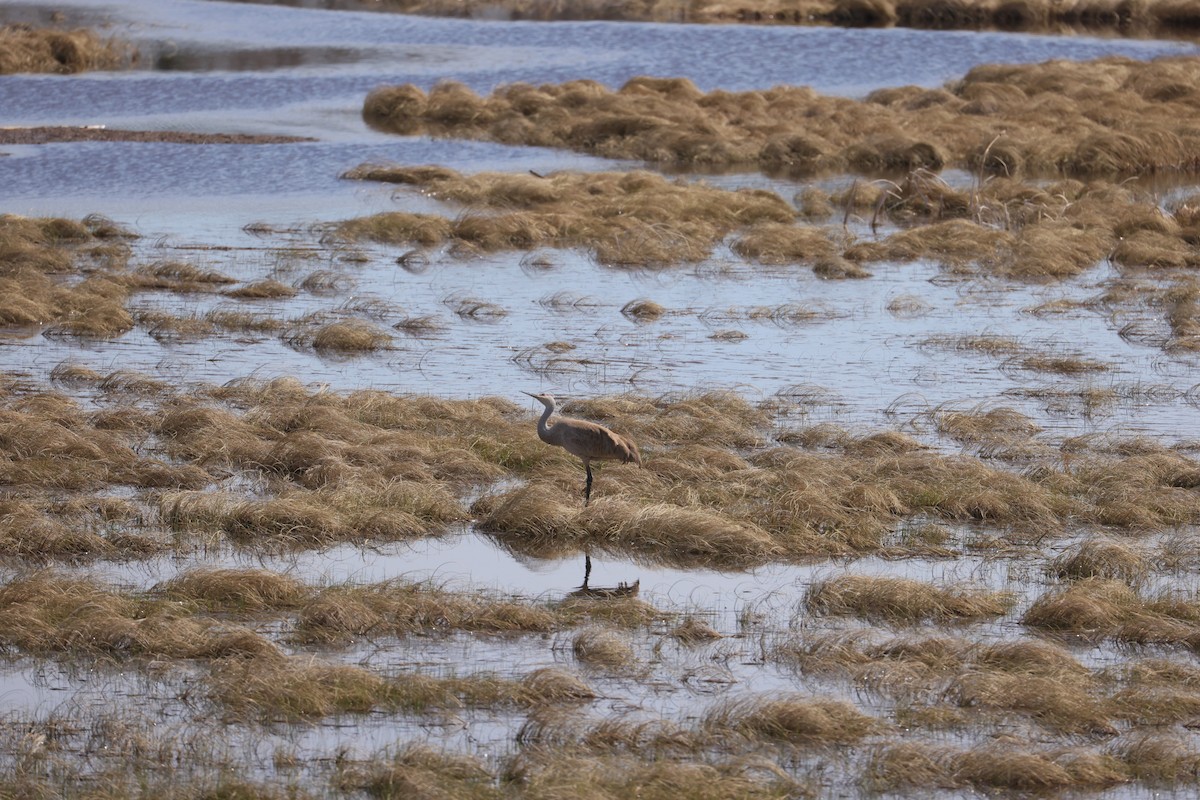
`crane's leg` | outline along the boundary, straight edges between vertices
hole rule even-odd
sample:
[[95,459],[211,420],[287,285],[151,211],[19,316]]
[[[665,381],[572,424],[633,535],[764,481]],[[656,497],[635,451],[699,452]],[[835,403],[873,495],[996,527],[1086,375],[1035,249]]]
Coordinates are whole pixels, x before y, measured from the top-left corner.
[[581,588],[585,590],[588,589],[588,583],[592,566],[590,556],[591,555],[585,552],[585,571],[583,583]]
[[585,493],[585,508],[590,501],[590,494],[592,486],[593,478],[592,472],[589,464],[585,463],[586,474]]

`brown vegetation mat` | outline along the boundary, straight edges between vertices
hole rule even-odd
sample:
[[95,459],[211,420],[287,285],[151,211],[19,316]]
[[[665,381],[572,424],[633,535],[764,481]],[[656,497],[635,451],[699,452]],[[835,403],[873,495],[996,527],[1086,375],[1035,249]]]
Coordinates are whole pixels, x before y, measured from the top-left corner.
[[102,38],[92,31],[82,29],[66,30],[35,28],[24,25],[0,25],[0,75],[23,72],[48,73],[77,73],[89,70],[110,70],[130,67],[137,59],[137,54],[131,45],[115,39]]
[[[465,252],[552,247],[588,249],[602,265],[659,266],[706,259],[725,236],[764,224],[785,224],[795,222],[795,210],[775,193],[755,190],[726,191],[705,185],[672,181],[650,172],[610,173],[556,173],[546,177],[490,172],[467,177],[444,167],[388,167],[364,165],[346,174],[349,178],[405,184],[442,200],[465,206],[468,210],[451,220],[437,215],[389,212],[343,222],[334,230],[337,238],[429,247],[447,244]],[[809,230],[809,253],[812,258],[837,252],[830,232]],[[801,261],[806,254],[794,251],[792,260]]]
[[[194,568],[143,592],[123,591],[118,587],[52,570],[38,570],[18,575],[0,587],[0,644],[24,654],[66,659],[82,656],[112,659],[138,657],[193,659],[278,655],[278,650],[267,637],[248,626],[287,620],[285,637],[290,644],[339,645],[367,637],[468,633],[489,634],[541,634],[578,628],[611,631],[640,629],[671,616],[633,597],[607,598],[569,596],[556,601],[498,597],[481,592],[452,591],[425,584],[393,580],[374,585],[310,586],[286,575],[260,569]],[[549,672],[539,682],[545,692],[584,693]]]
[[526,485],[480,499],[473,508],[482,529],[494,533],[505,546],[531,553],[561,553],[584,545],[674,565],[746,567],[778,560],[857,553],[902,553],[912,548],[929,552],[918,536],[896,543],[890,537],[914,516],[1003,527],[1009,545],[1033,544],[1066,529],[1069,519],[1136,530],[1154,530],[1200,519],[1199,473],[1195,461],[1172,450],[1122,455],[1089,451],[1074,453],[1069,469],[1063,469],[1061,450],[1049,448],[1022,475],[979,458],[938,454],[899,434],[836,438],[789,435],[790,440],[810,447],[759,445],[731,453],[729,445],[748,448],[762,428],[732,426],[735,420],[753,421],[753,407],[727,400],[723,411],[717,411],[719,396],[705,396],[704,429],[729,425],[725,447],[696,443],[695,432],[672,442],[670,426],[686,421],[671,404],[660,410],[635,398],[581,406],[582,415],[603,420],[636,438],[646,456],[642,470],[605,466],[596,481],[590,507],[579,504],[578,462],[559,452],[548,465],[531,468]]
[[1155,0],[1134,4],[1119,4],[1106,0],[1087,0],[1070,3],[1053,3],[1046,0],[1024,0],[1020,2],[941,0],[761,0],[754,2],[703,0],[684,5],[668,0],[642,0],[638,3],[589,0],[567,4],[545,0],[506,0],[496,3],[464,3],[447,0],[388,0],[367,3],[362,0],[331,0],[334,7],[391,11],[436,16],[467,17],[502,14],[514,20],[601,20],[655,22],[780,24],[785,25],[827,25],[851,27],[906,27],[943,30],[970,29],[1063,33],[1086,32],[1112,32],[1136,36],[1162,35],[1190,33],[1200,26],[1200,14],[1190,4],[1176,0]]
[[[401,184],[464,209],[457,217],[395,211],[341,222],[332,233],[338,239],[425,248],[446,246],[459,253],[563,246],[587,250],[602,264],[642,268],[692,263],[708,257],[724,241],[746,260],[767,265],[804,264],[826,278],[858,278],[870,275],[861,265],[885,261],[936,260],[955,272],[975,271],[1018,280],[1060,280],[1080,274],[1107,257],[1126,272],[1162,274],[1194,269],[1200,262],[1194,246],[1200,239],[1200,202],[1190,196],[1161,211],[1156,199],[1126,185],[1097,180],[1086,183],[1071,179],[1046,184],[996,177],[969,189],[953,189],[927,170],[915,170],[900,182],[855,183],[834,195],[814,187],[806,192],[799,212],[780,196],[765,190],[724,191],[702,183],[671,181],[651,173],[556,173],[545,176],[493,173],[466,176],[444,167],[361,165],[345,177]],[[1174,347],[1184,348],[1196,338],[1193,283],[1183,282],[1156,304],[1167,309],[1177,334]],[[854,235],[844,228],[813,225],[835,217],[891,221],[905,227],[880,237]],[[1032,359],[1029,368],[1047,368],[1045,360]]]
[[56,142],[103,141],[149,142],[161,142],[179,144],[271,144],[314,141],[312,138],[274,135],[251,134],[203,133],[176,131],[147,131],[112,129],[103,127],[51,126],[33,127],[0,127],[0,145],[42,144]]
[[719,90],[704,94],[686,79],[637,77],[615,91],[589,80],[537,86],[518,84],[502,87],[484,99],[460,83],[441,82],[428,93],[410,84],[374,90],[365,100],[363,114],[369,125],[400,134],[424,133],[575,150],[605,157],[631,159],[676,166],[740,167],[801,174],[850,170],[868,173],[954,166],[995,175],[1039,174],[1097,176],[1200,170],[1200,137],[1191,125],[1199,97],[1200,57],[1176,57],[1148,61],[1109,57],[1090,62],[1051,61],[1035,65],[983,65],[942,89],[904,87],[876,90],[863,101],[821,95],[808,87],[785,87],[737,93]]
[[1044,734],[1110,736],[1145,726],[1167,726],[1192,719],[1200,709],[1200,673],[1189,663],[1145,656],[1135,657],[1117,667],[1087,667],[1064,646],[1037,639],[1019,638],[981,643],[940,633],[915,633],[882,640],[869,631],[798,634],[776,645],[768,657],[811,676],[839,677],[849,681],[857,690],[897,703],[897,715],[906,726],[922,730],[966,729],[981,722],[1006,726],[1021,718],[1035,723]]
[[[276,550],[408,539],[440,534],[472,518],[506,547],[536,555],[564,555],[590,547],[662,564],[731,568],[833,555],[953,553],[956,542],[938,520],[988,528],[990,535],[960,542],[975,547],[1028,547],[1087,523],[1129,531],[1152,531],[1200,523],[1200,464],[1179,449],[1101,440],[1044,441],[1013,415],[993,407],[937,417],[984,456],[943,454],[894,431],[857,436],[828,426],[796,430],[776,430],[772,401],[757,406],[736,395],[718,392],[654,398],[626,395],[569,404],[566,412],[603,422],[637,440],[644,455],[643,467],[599,464],[591,505],[583,506],[580,461],[538,440],[532,414],[506,399],[448,400],[367,390],[341,394],[304,386],[295,380],[241,381],[186,392],[130,372],[105,375],[66,364],[53,371],[55,380],[95,394],[101,407],[88,413],[66,395],[9,382],[0,387],[0,479],[8,488],[0,529],[10,553],[24,558],[143,557],[168,545],[222,538],[242,548]],[[1137,564],[1113,549],[1101,554],[1094,546],[1060,568],[1066,573],[1137,577]],[[469,511],[464,498],[504,478],[522,482],[482,495]],[[136,493],[124,501],[105,496],[118,486]],[[239,487],[248,479],[261,488],[252,495]],[[932,615],[956,615],[953,602]]]

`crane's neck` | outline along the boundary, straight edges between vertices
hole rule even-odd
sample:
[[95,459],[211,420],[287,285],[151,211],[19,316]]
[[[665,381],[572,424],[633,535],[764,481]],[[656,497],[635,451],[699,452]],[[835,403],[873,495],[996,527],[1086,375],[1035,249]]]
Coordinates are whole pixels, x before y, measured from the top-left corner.
[[550,426],[546,423],[555,410],[555,403],[546,403],[544,412],[538,422],[537,431],[540,439],[546,442],[550,442]]

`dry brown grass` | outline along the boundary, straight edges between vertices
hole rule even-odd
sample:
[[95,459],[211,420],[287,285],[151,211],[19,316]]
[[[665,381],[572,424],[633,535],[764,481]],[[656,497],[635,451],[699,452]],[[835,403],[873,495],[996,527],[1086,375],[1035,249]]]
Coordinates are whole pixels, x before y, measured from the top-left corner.
[[584,665],[611,670],[627,670],[636,665],[638,660],[629,639],[620,632],[608,628],[592,627],[579,631],[571,640],[572,651],[578,661]]
[[1186,125],[1194,94],[1165,87],[1195,85],[1199,60],[1187,57],[1142,62],[1111,56],[1088,64],[1056,61],[1033,65],[985,65],[974,69],[942,91],[880,93],[862,101],[822,96],[807,88],[779,87],[763,91],[702,93],[688,81],[635,78],[615,92],[587,80],[535,87],[521,83],[502,87],[484,99],[458,83],[440,83],[427,94],[411,86],[380,89],[368,97],[363,110],[370,124],[408,134],[420,130],[505,142],[576,149],[602,156],[684,165],[755,165],[765,169],[808,172],[829,168],[889,169],[940,168],[943,164],[991,170],[1097,175],[1197,169],[1197,136]]
[[11,24],[0,26],[0,74],[25,72],[69,74],[92,70],[111,70],[129,67],[137,61],[137,53],[131,45],[114,38],[103,38],[91,31],[84,29],[62,30]]
[[702,724],[711,734],[736,733],[748,739],[781,742],[808,747],[846,746],[855,744],[883,727],[878,720],[862,712],[849,702],[837,700],[815,699],[795,695],[774,698],[756,697],[723,703],[709,712]]
[[128,237],[127,233],[100,218],[88,218],[81,222],[57,218],[30,218],[0,214],[0,325],[8,327],[40,327],[49,335],[109,338],[126,332],[134,326],[132,317],[125,307],[128,291],[121,271],[128,255],[113,259],[110,251],[101,259],[92,255],[113,240]]
[[1109,638],[1122,642],[1142,644],[1179,645],[1195,648],[1200,641],[1200,608],[1194,598],[1167,592],[1151,598],[1143,597],[1123,582],[1098,578],[1086,578],[1064,589],[1048,592],[1036,600],[1025,612],[1021,622],[1031,627],[1098,640]]
[[282,610],[299,608],[310,596],[311,590],[296,579],[262,569],[243,569],[194,568],[156,586],[153,593],[165,599],[191,602],[208,611],[251,612],[266,610]]
[[44,571],[19,577],[0,587],[0,638],[8,646],[24,652],[52,657],[91,656],[122,658],[144,656],[215,659],[234,657],[269,656],[277,652],[274,645],[251,630],[182,614],[174,604],[126,595],[87,580]]
[[1032,749],[1005,742],[983,745],[967,750],[956,750],[950,747],[913,742],[881,746],[872,753],[867,769],[866,785],[875,791],[974,789],[981,792],[1003,792],[1034,796],[1063,791],[1099,790],[1128,782],[1132,776],[1126,765],[1117,758],[1083,748]]
[[268,279],[245,284],[235,289],[226,290],[225,294],[230,297],[248,300],[292,298],[298,293],[296,288],[272,279]]
[[707,643],[722,638],[721,634],[714,629],[708,622],[697,617],[688,616],[671,631],[671,635],[686,645],[693,645]]
[[385,633],[402,634],[415,632],[468,631],[497,633],[548,632],[561,625],[560,617],[547,606],[468,593],[446,591],[432,586],[391,581],[386,583],[360,587],[337,587],[323,591],[300,609],[295,636],[304,641],[332,641],[350,636]]
[[[871,211],[858,204],[875,196],[870,227],[884,217],[904,226],[878,239],[804,224],[779,196],[763,191],[722,192],[702,184],[675,184],[639,173],[559,173],[542,178],[484,173],[470,177],[435,167],[365,167],[349,173],[353,177],[397,181],[473,210],[455,220],[423,216],[422,225],[440,220],[446,231],[435,238],[462,256],[476,250],[570,247],[589,249],[601,264],[646,268],[693,262],[708,257],[722,240],[745,259],[769,265],[800,264],[810,266],[819,277],[834,279],[870,277],[865,262],[934,260],[953,273],[981,272],[1021,281],[1056,282],[1078,275],[1110,257],[1125,270],[1186,270],[1193,262],[1186,226],[1159,212],[1156,198],[1117,182],[1064,180],[1049,185],[1012,178],[991,178],[968,193],[951,190],[935,177],[919,170],[884,192],[877,184],[853,184],[840,199],[849,211]],[[407,214],[349,220],[336,228],[335,237],[373,240],[394,244],[422,242]],[[1185,288],[1160,303],[1178,309],[1173,316],[1185,330],[1190,306]],[[1069,369],[1045,361],[1041,368]]]
[[698,261],[708,256],[729,233],[763,222],[787,223],[795,220],[795,211],[779,196],[763,190],[725,191],[705,184],[673,181],[645,171],[622,173],[556,173],[541,178],[519,174],[488,173],[466,176],[445,168],[363,166],[346,174],[349,178],[387,181],[414,187],[435,198],[471,209],[454,219],[396,212],[347,221],[336,226],[334,235],[341,239],[427,246],[450,241],[456,249],[489,251],[548,247],[589,249],[601,264],[635,267],[651,267]]
[[[1014,715],[1030,719],[1049,732],[1064,735],[1115,735],[1117,720],[1130,718],[1128,710],[1136,700],[1134,692],[1109,694],[1120,684],[1105,674],[1087,669],[1066,649],[1038,640],[1024,639],[983,644],[936,635],[900,637],[878,643],[865,631],[846,631],[795,636],[776,647],[770,657],[814,676],[842,676],[856,687],[902,703],[904,724],[937,728],[949,721],[954,728],[986,720],[1010,724]],[[1151,678],[1144,678],[1140,685],[1154,687]],[[943,707],[945,700],[959,709]]]
[[215,664],[208,678],[208,687],[212,698],[234,713],[245,717],[290,720],[313,719],[341,714],[364,714],[379,710],[423,712],[432,709],[453,709],[471,706],[501,706],[526,705],[535,698],[521,683],[486,675],[459,677],[435,677],[416,672],[402,673],[389,677],[361,667],[326,663],[307,658],[269,656],[243,659],[226,659]]
[[914,623],[929,620],[939,621],[968,620],[1005,615],[1015,600],[1009,594],[964,587],[940,588],[909,579],[882,577],[846,576],[813,583],[805,597],[806,607],[815,614],[850,615],[891,622]]
[[1077,579],[1096,578],[1118,580],[1134,585],[1141,583],[1149,575],[1150,565],[1146,558],[1136,550],[1121,542],[1097,537],[1085,540],[1054,559],[1047,567],[1047,571],[1060,578]]
[[393,338],[387,331],[368,321],[355,318],[327,322],[321,314],[299,319],[283,335],[284,341],[296,347],[309,347],[321,353],[354,354],[385,350],[392,346]]
[[[617,20],[631,22],[740,23],[762,25],[805,25],[859,27],[906,27],[943,30],[964,29],[1067,33],[1098,33],[1137,36],[1179,36],[1200,27],[1200,16],[1190,4],[1176,0],[1154,0],[1131,6],[1115,4],[1109,0],[1087,0],[1066,5],[1048,3],[1043,0],[964,2],[957,0],[769,0],[751,3],[704,0],[685,6],[666,0],[651,0],[637,3],[593,0],[565,5],[547,0],[507,0],[495,9],[508,20]],[[385,0],[382,9],[406,13],[456,17],[470,17],[472,10],[449,0]],[[425,96],[397,87],[388,92],[396,98],[370,111],[381,116],[400,106],[403,110],[393,121],[398,125],[424,105]],[[889,99],[916,107],[935,107],[946,102],[943,91],[908,87],[887,90]],[[437,111],[440,118],[468,118],[485,113],[458,98],[440,99]],[[668,79],[638,78],[641,87],[686,95],[696,91],[689,83]],[[543,100],[540,90],[529,86],[518,100],[523,108],[535,107]],[[793,146],[800,155],[807,151],[802,145]]]

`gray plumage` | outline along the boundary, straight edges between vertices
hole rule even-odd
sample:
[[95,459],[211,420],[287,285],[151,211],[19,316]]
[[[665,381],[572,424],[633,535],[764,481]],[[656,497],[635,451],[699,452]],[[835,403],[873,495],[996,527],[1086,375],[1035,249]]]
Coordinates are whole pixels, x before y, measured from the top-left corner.
[[556,410],[556,400],[551,394],[528,394],[546,407],[537,427],[539,438],[546,443],[560,447],[581,459],[587,475],[585,487],[585,505],[589,502],[592,482],[591,460],[612,460],[624,463],[632,462],[641,467],[640,454],[636,445],[630,438],[620,435],[597,423],[573,418],[560,416],[550,425],[549,420]]

